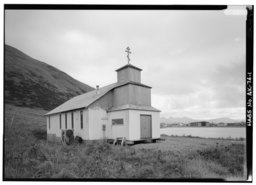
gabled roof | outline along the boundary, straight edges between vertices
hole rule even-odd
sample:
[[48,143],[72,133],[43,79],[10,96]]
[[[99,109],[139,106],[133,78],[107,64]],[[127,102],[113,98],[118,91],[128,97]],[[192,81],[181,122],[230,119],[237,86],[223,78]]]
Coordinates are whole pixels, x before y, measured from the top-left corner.
[[120,84],[116,83],[115,83],[101,88],[99,88],[99,93],[96,93],[97,90],[94,90],[84,94],[80,95],[77,96],[67,101],[54,109],[46,114],[44,115],[48,115],[63,112],[82,108],[87,107],[98,99],[103,96],[108,92],[114,88],[121,85]]
[[117,72],[123,69],[128,67],[133,68],[137,70],[141,71],[143,70],[135,66],[130,64],[126,64],[126,65],[116,70]]
[[152,88],[150,86],[144,85],[145,84],[129,81],[131,82],[117,83],[111,84],[107,86],[98,89],[99,93],[96,93],[97,90],[96,89],[94,90],[81,95],[79,95],[65,102],[59,106],[44,115],[49,115],[67,111],[79,109],[87,107],[103,96],[110,91],[115,88],[129,84],[137,85],[140,86],[148,88]]

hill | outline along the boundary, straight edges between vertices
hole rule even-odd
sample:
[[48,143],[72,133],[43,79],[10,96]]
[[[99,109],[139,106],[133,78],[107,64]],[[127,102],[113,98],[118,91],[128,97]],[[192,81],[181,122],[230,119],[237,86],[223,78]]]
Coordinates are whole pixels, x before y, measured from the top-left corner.
[[185,124],[196,121],[196,120],[186,117],[173,117],[165,118],[161,117],[160,120],[160,122],[171,124],[180,123],[185,123]]
[[67,100],[77,95],[85,93],[89,91],[93,90],[93,88],[74,79],[65,73],[61,71],[56,68],[45,63],[32,58],[24,53],[13,47],[5,45],[4,52],[4,97],[5,104],[6,103],[12,104],[17,106],[36,107],[42,108],[46,110],[52,109],[56,107]]

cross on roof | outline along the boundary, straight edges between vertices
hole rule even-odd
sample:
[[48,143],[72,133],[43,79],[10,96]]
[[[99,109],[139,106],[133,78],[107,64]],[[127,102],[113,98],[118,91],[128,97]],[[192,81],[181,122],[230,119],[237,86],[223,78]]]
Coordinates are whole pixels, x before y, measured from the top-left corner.
[[127,52],[128,63],[129,65],[130,59],[129,54],[131,54],[131,52],[129,46],[128,46],[125,51],[126,52]]

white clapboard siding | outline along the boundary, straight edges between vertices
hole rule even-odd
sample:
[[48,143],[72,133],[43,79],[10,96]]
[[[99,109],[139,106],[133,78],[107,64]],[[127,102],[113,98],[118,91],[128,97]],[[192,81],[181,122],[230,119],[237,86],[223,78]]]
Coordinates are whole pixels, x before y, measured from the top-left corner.
[[[127,110],[123,110],[125,111],[121,111],[111,112],[109,113],[108,124],[107,130],[108,128],[108,134],[109,138],[114,139],[118,137],[126,137],[124,138],[129,139],[129,114],[128,116],[129,111]],[[123,125],[113,125],[112,122],[113,119],[123,119]]]
[[107,111],[99,107],[95,106],[96,107],[90,108],[88,109],[89,113],[89,139],[92,140],[103,139],[104,134],[103,133],[103,124],[106,124],[107,122],[107,120],[105,119],[107,116]]
[[130,122],[129,127],[130,132],[129,133],[129,139],[132,140],[140,140],[141,138],[140,115],[151,115],[152,127],[152,139],[160,138],[160,129],[159,116],[159,112],[144,111],[130,110],[129,111],[129,118]]

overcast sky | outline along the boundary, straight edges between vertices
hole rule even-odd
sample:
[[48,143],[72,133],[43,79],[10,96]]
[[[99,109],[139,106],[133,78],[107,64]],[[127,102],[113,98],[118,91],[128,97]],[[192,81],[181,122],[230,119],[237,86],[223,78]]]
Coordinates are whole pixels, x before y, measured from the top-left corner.
[[116,69],[127,64],[125,49],[129,45],[132,52],[130,59],[132,64],[142,69],[142,83],[152,86],[152,106],[161,110],[161,117],[189,117],[197,119],[206,119],[222,117],[229,117],[235,119],[245,119],[245,47],[246,15],[229,15],[222,11],[167,11],[101,10],[73,10],[6,10],[5,15],[5,43],[17,48],[34,58],[54,66],[80,81],[94,87],[98,85],[103,86],[116,82]]

